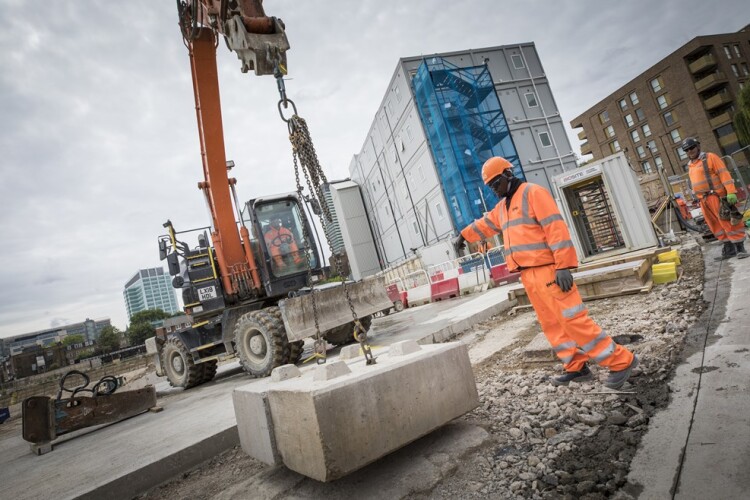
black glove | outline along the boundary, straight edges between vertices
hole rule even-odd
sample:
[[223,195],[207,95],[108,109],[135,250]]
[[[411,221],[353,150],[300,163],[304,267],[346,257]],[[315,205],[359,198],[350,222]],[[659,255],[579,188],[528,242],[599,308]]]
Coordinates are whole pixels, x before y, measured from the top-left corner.
[[563,292],[567,292],[573,287],[574,281],[570,270],[566,269],[556,270],[555,282]]
[[465,239],[460,233],[457,237],[452,240],[452,241],[456,254],[460,254],[461,249],[465,246]]

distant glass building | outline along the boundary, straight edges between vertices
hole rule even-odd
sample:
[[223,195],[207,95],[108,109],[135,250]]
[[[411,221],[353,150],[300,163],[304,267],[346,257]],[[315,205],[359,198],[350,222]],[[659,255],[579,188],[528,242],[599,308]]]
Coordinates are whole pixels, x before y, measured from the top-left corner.
[[160,309],[170,314],[178,312],[179,308],[174,288],[171,283],[171,275],[165,274],[162,267],[157,268],[141,269],[126,283],[123,293],[129,320],[135,314],[141,311],[151,309]]
[[108,318],[97,320],[93,320],[88,318],[82,322],[37,331],[0,339],[0,357],[15,355],[21,353],[25,349],[32,346],[39,346],[46,347],[62,341],[66,336],[73,335],[82,335],[87,342],[96,341],[101,331],[106,327],[111,325],[111,320]]

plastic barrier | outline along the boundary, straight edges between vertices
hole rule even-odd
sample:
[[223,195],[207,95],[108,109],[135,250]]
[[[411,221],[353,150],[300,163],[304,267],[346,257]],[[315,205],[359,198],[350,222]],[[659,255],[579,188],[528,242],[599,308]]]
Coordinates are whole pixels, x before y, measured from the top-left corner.
[[490,263],[490,274],[494,287],[502,283],[512,283],[517,282],[520,278],[520,273],[512,273],[508,271],[502,248],[494,248],[488,251],[487,256]]
[[461,257],[456,261],[460,270],[459,281],[459,289],[461,294],[471,293],[477,286],[481,286],[489,282],[489,273],[486,265],[485,256],[480,253],[475,253],[468,256]]
[[[389,298],[394,304],[395,311],[398,312],[404,308],[408,307],[408,299],[406,290],[402,280],[398,278],[386,286],[386,291]],[[398,303],[399,301],[401,304],[399,307]]]
[[422,270],[418,270],[407,275],[404,280],[406,288],[407,299],[410,306],[415,306],[425,304],[431,302],[431,284],[430,279],[426,271]]

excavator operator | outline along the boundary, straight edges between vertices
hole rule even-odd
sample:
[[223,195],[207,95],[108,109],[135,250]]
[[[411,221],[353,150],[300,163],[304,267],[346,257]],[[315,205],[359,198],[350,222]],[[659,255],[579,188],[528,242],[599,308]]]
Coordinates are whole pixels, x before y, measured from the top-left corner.
[[300,265],[302,261],[296,241],[291,231],[283,226],[281,218],[274,218],[264,236],[266,245],[272,257],[273,266],[277,271],[286,267],[285,258],[291,256],[295,265]]

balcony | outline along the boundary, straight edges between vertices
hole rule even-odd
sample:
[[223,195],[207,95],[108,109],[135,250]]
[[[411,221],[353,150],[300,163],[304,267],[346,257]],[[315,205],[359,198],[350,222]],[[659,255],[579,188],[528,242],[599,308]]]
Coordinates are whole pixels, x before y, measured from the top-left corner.
[[587,136],[585,130],[578,133],[578,138],[585,141],[587,138]]
[[724,92],[715,95],[709,98],[704,101],[704,108],[709,111],[718,107],[732,102],[732,98],[730,97],[728,93]]
[[697,92],[701,92],[712,89],[717,86],[726,82],[726,76],[722,71],[718,71],[710,74],[694,83]]
[[710,53],[701,57],[695,61],[689,64],[689,69],[691,73],[695,74],[709,69],[716,66],[717,62],[714,56]]
[[732,116],[727,112],[723,113],[710,119],[709,121],[712,129],[715,129],[728,123],[732,121]]
[[725,148],[728,146],[733,145],[739,143],[737,133],[733,132],[729,134],[721,137],[718,140],[721,147]]
[[591,148],[591,147],[588,141],[586,142],[584,142],[581,146],[581,151],[582,155],[587,155],[592,153]]

